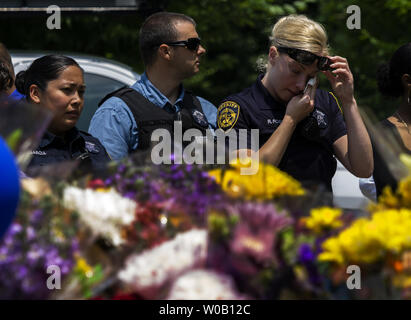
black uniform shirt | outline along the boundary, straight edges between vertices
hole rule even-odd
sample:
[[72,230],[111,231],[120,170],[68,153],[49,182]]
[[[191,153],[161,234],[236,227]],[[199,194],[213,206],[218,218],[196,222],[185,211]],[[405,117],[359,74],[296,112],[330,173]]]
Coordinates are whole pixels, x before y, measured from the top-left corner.
[[[371,136],[371,141],[373,146],[374,166],[373,176],[376,188],[377,196],[378,197],[382,194],[383,188],[388,185],[394,192],[397,188],[398,182],[394,176],[391,172],[378,147],[377,141],[377,137]],[[394,140],[398,146],[400,151],[406,154],[411,155],[411,151],[406,147],[402,139],[396,126],[387,119],[383,119],[380,123],[384,136],[391,136],[396,140]]]
[[[292,136],[281,161],[278,167],[303,183],[307,186],[323,184],[331,191],[331,180],[336,170],[336,161],[333,155],[332,144],[347,133],[342,113],[335,98],[327,92],[317,88],[315,98],[315,106],[312,119],[317,123],[319,130],[318,135],[310,134],[303,136],[302,129],[308,118],[298,124]],[[239,129],[259,129],[259,143],[258,148],[262,147],[281,123],[285,114],[286,106],[273,98],[261,82],[262,74],[253,85],[239,93],[227,97],[219,106],[217,118],[218,127],[227,132],[232,128],[238,132]],[[251,149],[251,132],[247,130],[247,148]]]
[[29,168],[53,164],[58,162],[71,161],[76,159],[80,159],[80,165],[87,165],[88,169],[93,170],[98,170],[103,168],[104,166],[110,159],[103,145],[99,141],[98,139],[85,132],[80,131],[74,126],[66,135],[64,139],[47,131],[43,136],[37,149],[32,151],[33,156],[29,164]]

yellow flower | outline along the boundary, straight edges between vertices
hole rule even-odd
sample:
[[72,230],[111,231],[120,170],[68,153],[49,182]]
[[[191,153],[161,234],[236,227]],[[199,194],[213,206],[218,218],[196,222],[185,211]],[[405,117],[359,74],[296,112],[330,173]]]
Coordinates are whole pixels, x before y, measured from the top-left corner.
[[88,264],[84,258],[77,257],[76,260],[76,265],[75,267],[76,271],[77,271],[83,274],[87,277],[89,278],[93,276],[93,268]]
[[345,263],[345,259],[344,256],[343,251],[338,238],[334,237],[328,239],[323,243],[322,247],[324,251],[320,254],[319,253],[318,260],[321,261],[325,261],[334,262],[341,265]]
[[323,253],[318,257],[322,261],[332,261],[338,264],[349,263],[358,263],[366,264],[373,263],[391,254],[399,255],[407,250],[411,250],[411,210],[406,209],[396,210],[392,209],[375,212],[369,219],[363,218],[357,219],[350,227],[342,231],[338,236],[326,240],[323,244]]
[[[305,192],[300,183],[285,173],[273,166],[264,164],[259,162],[252,162],[251,157],[242,162],[238,159],[230,164],[231,168],[224,171],[220,169],[209,171],[208,174],[214,178],[217,184],[221,185],[222,189],[232,197],[244,197],[247,199],[272,199],[277,197],[289,195],[290,196],[304,195]],[[252,171],[257,173],[250,175],[241,175],[241,168],[248,168],[251,166],[259,166]]]
[[411,176],[408,176],[407,178],[399,182],[397,193],[400,195],[401,195],[402,201],[402,206],[404,206],[410,208],[411,206]]
[[107,193],[111,191],[113,189],[110,187],[104,187],[106,188],[101,187],[100,188],[96,188],[95,191],[100,192],[105,192]]
[[407,288],[411,287],[411,275],[403,274],[405,273],[401,273],[397,275],[395,275],[393,276],[392,281],[393,285],[397,287],[403,288]]
[[382,194],[379,199],[379,202],[383,204],[387,207],[390,208],[394,208],[398,207],[400,202],[399,200],[393,192],[390,186],[385,186],[387,187],[384,187]]
[[319,256],[319,261],[330,261],[342,265],[348,263],[372,263],[378,260],[381,256],[382,252],[380,243],[375,237],[375,233],[369,228],[367,219],[360,218],[353,223],[350,227],[344,230],[337,236],[326,240],[322,246],[324,251]]
[[380,240],[383,244],[385,249],[395,254],[399,254],[403,251],[411,248],[411,210],[407,209],[403,209],[399,210],[387,210],[374,213],[372,217],[371,223],[374,223],[380,235]]
[[400,157],[400,161],[406,166],[410,173],[411,175],[411,156],[407,154],[401,153],[399,159]]
[[302,222],[304,223],[307,228],[318,234],[323,232],[329,230],[340,228],[343,224],[340,219],[342,214],[342,210],[337,208],[322,207],[320,208],[312,209],[310,212],[310,217],[302,218]]
[[340,233],[339,238],[340,244],[342,247],[346,260],[352,263],[366,264],[375,262],[382,258],[384,253],[380,240],[378,231],[367,219],[361,218],[355,221],[351,226]]

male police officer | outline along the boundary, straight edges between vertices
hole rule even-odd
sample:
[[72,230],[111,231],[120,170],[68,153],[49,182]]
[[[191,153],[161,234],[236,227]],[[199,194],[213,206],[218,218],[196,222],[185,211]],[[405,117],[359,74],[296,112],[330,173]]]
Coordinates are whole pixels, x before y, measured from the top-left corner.
[[112,159],[117,160],[126,157],[129,153],[139,150],[147,149],[150,145],[151,134],[155,129],[164,128],[172,133],[174,120],[182,120],[183,130],[193,128],[199,129],[204,135],[207,128],[215,129],[217,108],[206,100],[195,96],[183,89],[182,81],[196,74],[199,70],[200,58],[206,51],[201,45],[194,20],[186,15],[176,13],[162,12],[149,16],[141,28],[139,41],[141,54],[146,68],[145,72],[137,82],[130,88],[121,89],[107,96],[96,112],[91,121],[89,132],[100,140],[106,148]]

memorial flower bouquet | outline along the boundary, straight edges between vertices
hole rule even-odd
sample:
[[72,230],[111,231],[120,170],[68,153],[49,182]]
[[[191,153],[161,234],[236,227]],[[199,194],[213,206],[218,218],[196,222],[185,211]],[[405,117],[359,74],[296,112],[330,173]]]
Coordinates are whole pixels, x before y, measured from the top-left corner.
[[52,197],[46,196],[36,200],[27,192],[23,192],[19,209],[15,220],[1,240],[0,245],[0,298],[5,299],[46,299],[52,295],[55,283],[49,281],[53,268],[58,268],[61,279],[55,281],[63,281],[73,270],[76,264],[76,258],[79,253],[79,243],[76,237],[76,217],[62,207],[55,204]]
[[[371,203],[368,209],[369,215],[356,219],[346,228],[334,236],[327,239],[322,245],[322,251],[318,257],[319,262],[329,262],[329,271],[335,273],[345,269],[350,265],[356,265],[360,268],[363,280],[366,281],[370,278],[377,279],[381,284],[379,288],[370,284],[374,288],[369,288],[363,284],[366,290],[362,290],[354,297],[365,298],[410,298],[411,284],[411,192],[411,174],[399,182],[397,190],[393,191],[390,187],[386,187],[376,203]],[[402,155],[401,158],[406,165],[411,163],[411,159],[407,156]]]
[[[136,165],[132,157],[120,163],[111,165],[109,173],[104,179],[98,178],[88,181],[87,186],[88,192],[99,193],[116,209],[116,214],[122,216],[122,226],[117,231],[117,243],[123,243],[134,248],[138,252],[155,246],[174,237],[180,232],[187,231],[195,227],[204,227],[206,223],[206,218],[209,207],[223,198],[223,194],[219,190],[219,186],[207,174],[201,167],[189,165],[172,165],[156,166],[148,165],[140,166]],[[89,209],[95,211],[97,221],[102,215],[103,209],[96,209],[98,205],[94,204]],[[128,210],[117,210],[119,203],[128,202]],[[116,194],[124,200],[107,199],[109,194]],[[110,207],[110,205],[101,205],[105,207]]]
[[[296,289],[298,285],[294,268],[297,264],[298,249],[297,242],[303,240],[294,236],[300,214],[294,215],[293,211],[297,206],[290,209],[287,205],[291,200],[298,201],[300,197],[306,196],[306,192],[298,181],[273,166],[259,163],[258,173],[251,175],[241,175],[241,169],[245,166],[249,167],[254,165],[251,161],[234,161],[229,168],[216,169],[209,172],[226,194],[227,200],[211,209],[208,216],[209,242],[208,266],[213,269],[226,274],[230,274],[234,279],[240,291],[256,298],[269,299],[282,297],[287,289]],[[285,197],[287,201],[282,201]]]
[[94,242],[90,230],[77,213],[66,207],[59,195],[60,190],[52,190],[48,182],[42,179],[32,179],[26,178],[21,181],[23,189],[18,210],[14,221],[0,242],[0,299],[78,299],[93,297],[96,286],[108,276],[111,263],[96,254],[98,247]]
[[[148,165],[138,166],[132,157],[122,162],[111,165],[104,177],[86,178],[64,188],[63,197],[65,206],[77,212],[79,216],[79,221],[90,229],[95,239],[100,239],[104,244],[106,253],[114,268],[106,282],[110,290],[98,293],[100,298],[109,298],[113,296],[108,291],[118,290],[130,293],[139,297],[152,298],[164,296],[163,288],[168,285],[183,272],[203,265],[207,237],[201,236],[202,242],[189,251],[189,247],[195,244],[195,234],[206,234],[205,230],[208,207],[225,196],[219,191],[219,187],[202,168],[189,165],[156,166]],[[144,268],[138,267],[140,261],[151,261]],[[123,270],[118,278],[115,275],[118,269]],[[157,276],[146,276],[154,272]],[[188,250],[181,250],[182,246]],[[189,263],[187,259],[195,261]],[[178,260],[175,256],[181,256]]]

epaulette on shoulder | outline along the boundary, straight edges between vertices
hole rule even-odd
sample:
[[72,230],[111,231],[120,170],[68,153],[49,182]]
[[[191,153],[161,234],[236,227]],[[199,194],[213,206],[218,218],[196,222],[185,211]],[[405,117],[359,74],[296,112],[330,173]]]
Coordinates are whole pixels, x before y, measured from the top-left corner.
[[329,93],[335,100],[339,109],[340,109],[340,112],[343,113],[343,109],[341,107],[337,98],[334,94],[333,92],[329,91]]
[[77,130],[82,134],[87,136],[94,137],[89,133],[87,132],[82,130]]

